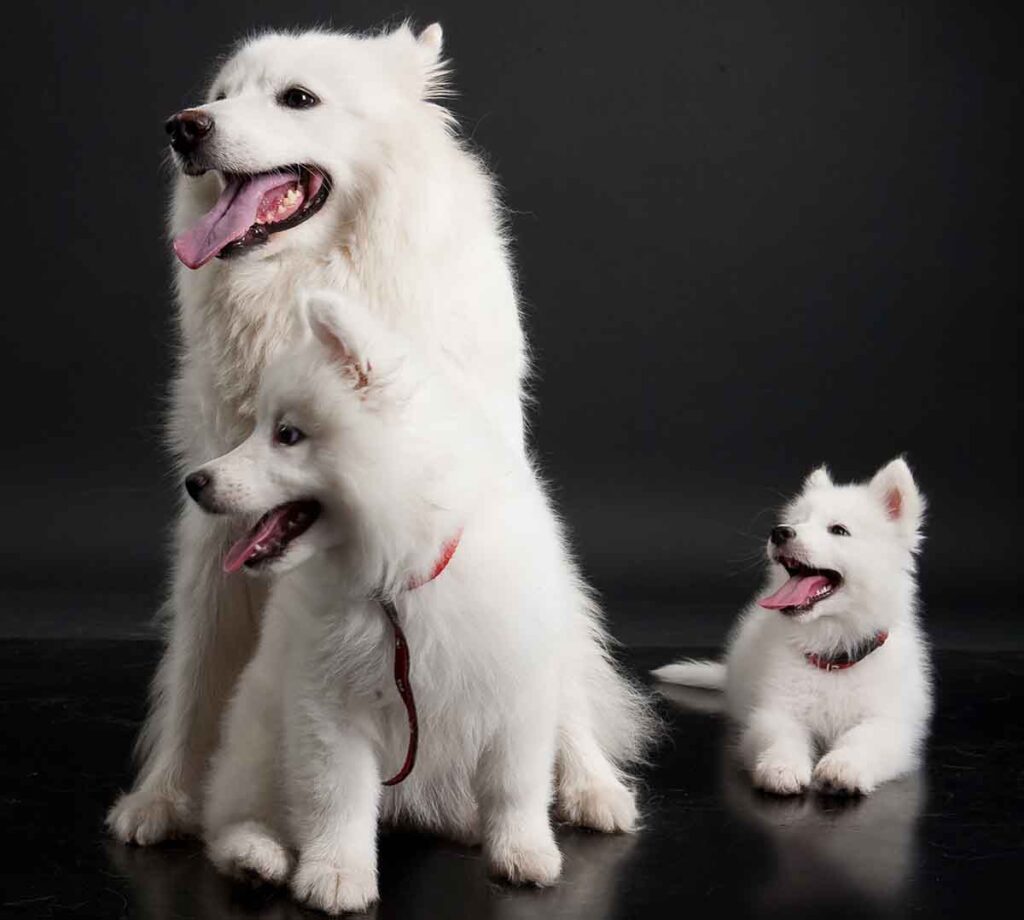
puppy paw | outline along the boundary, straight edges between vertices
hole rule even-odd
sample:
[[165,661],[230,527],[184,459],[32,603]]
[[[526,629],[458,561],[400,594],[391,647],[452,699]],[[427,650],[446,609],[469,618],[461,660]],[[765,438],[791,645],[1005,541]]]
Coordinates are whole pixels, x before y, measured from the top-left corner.
[[488,847],[488,860],[489,870],[492,875],[515,884],[545,887],[555,884],[561,872],[562,857],[552,835],[549,840],[526,843],[509,842],[502,845]]
[[839,752],[830,752],[821,758],[813,771],[813,780],[815,788],[822,793],[840,795],[865,795],[873,791],[876,785],[869,773],[850,756]]
[[256,822],[245,822],[230,826],[216,836],[208,847],[208,853],[212,862],[222,873],[241,880],[267,883],[277,885],[283,884],[292,869],[292,859],[288,852],[263,825]]
[[607,833],[629,833],[636,829],[638,814],[634,793],[618,780],[609,782],[561,787],[558,794],[557,813],[559,818],[567,823]]
[[333,915],[349,912],[363,911],[378,900],[377,875],[374,867],[355,869],[321,861],[306,860],[300,862],[291,883],[292,892],[296,899],[311,907]]
[[756,787],[764,791],[779,795],[796,795],[802,793],[810,783],[811,777],[810,765],[801,761],[792,761],[769,757],[761,757],[753,768],[753,780]]
[[106,825],[113,836],[122,843],[144,846],[156,844],[166,840],[189,835],[196,830],[191,815],[191,803],[188,796],[183,792],[172,793],[140,790],[122,796],[113,806],[107,816]]

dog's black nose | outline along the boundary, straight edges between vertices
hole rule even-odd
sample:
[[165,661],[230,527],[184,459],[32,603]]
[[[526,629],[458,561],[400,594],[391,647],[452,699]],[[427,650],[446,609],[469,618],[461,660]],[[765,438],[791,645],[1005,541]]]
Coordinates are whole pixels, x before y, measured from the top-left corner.
[[193,152],[205,136],[211,132],[214,126],[214,120],[210,115],[200,110],[190,109],[177,113],[165,122],[165,129],[170,136],[170,144],[175,151],[182,154]]
[[770,540],[772,544],[778,546],[783,544],[795,536],[795,532],[793,528],[779,525],[773,528],[770,534]]
[[202,491],[207,487],[212,478],[206,473],[202,471],[198,471],[187,476],[185,480],[185,486],[186,490],[192,499],[199,503]]

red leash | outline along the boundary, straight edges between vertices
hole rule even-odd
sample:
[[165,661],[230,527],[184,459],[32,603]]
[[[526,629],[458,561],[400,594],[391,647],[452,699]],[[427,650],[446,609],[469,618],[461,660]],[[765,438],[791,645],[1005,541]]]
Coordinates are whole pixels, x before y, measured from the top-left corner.
[[[407,640],[399,622],[397,609],[393,601],[380,598],[379,602],[392,627],[395,647],[394,676],[395,684],[406,710],[409,728],[409,737],[406,754],[402,767],[394,776],[382,783],[386,786],[398,785],[410,775],[415,765],[418,746],[418,718],[414,696],[409,677],[410,667],[410,656]],[[409,581],[408,590],[414,590],[437,578],[446,569],[459,544],[461,533],[447,543],[428,577]]]
[[409,738],[405,760],[400,770],[391,778],[382,782],[386,787],[400,784],[412,771],[415,765],[418,743],[418,719],[413,691],[409,679],[410,660],[408,646],[404,633],[399,623],[397,611],[393,602],[381,599],[380,606],[390,621],[394,635],[395,650],[394,673],[394,681],[406,709],[409,727]]

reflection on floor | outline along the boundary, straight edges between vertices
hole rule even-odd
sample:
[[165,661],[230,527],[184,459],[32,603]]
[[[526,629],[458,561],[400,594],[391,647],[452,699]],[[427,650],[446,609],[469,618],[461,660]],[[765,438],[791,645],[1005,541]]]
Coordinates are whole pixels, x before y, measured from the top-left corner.
[[[912,877],[917,859],[917,824],[927,797],[924,770],[882,786],[872,796],[861,799],[810,794],[792,797],[772,796],[755,790],[735,761],[728,732],[720,750],[719,775],[722,801],[729,813],[769,843],[776,864],[768,878],[753,889],[754,902],[769,913],[807,910],[834,900],[880,908],[898,905]],[[662,696],[684,711],[718,714],[722,711],[720,694],[677,686],[660,685],[657,689]]]
[[[885,786],[868,799],[845,801],[811,795],[782,800],[754,792],[730,755],[730,732],[713,695],[670,687],[659,697],[666,724],[665,738],[644,775],[645,828],[635,837],[607,837],[566,829],[559,833],[565,856],[565,879],[549,892],[515,890],[487,880],[479,852],[416,834],[390,832],[381,838],[381,900],[376,917],[603,920],[656,916],[795,917],[957,916],[1016,890],[1014,872],[1021,864],[1019,780],[1024,734],[1019,716],[1022,654],[946,653],[938,656],[939,710],[926,771]],[[310,917],[278,891],[238,887],[217,876],[193,842],[146,850],[116,846],[99,829],[105,807],[129,777],[128,754],[156,653],[151,641],[0,641],[0,773],[9,856],[0,864],[0,917],[128,917],[146,920]],[[629,662],[641,673],[680,652],[660,650],[630,652]]]

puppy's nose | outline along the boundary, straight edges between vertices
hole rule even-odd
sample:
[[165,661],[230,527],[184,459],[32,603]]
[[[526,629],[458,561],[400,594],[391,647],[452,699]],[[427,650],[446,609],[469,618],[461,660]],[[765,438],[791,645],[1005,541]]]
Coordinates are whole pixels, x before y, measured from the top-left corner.
[[165,122],[165,129],[169,135],[171,147],[179,153],[186,154],[194,151],[204,137],[212,131],[214,126],[214,120],[210,115],[200,110],[190,109],[177,113]]
[[773,528],[770,534],[770,540],[772,544],[777,546],[781,545],[795,537],[795,532],[793,528],[781,525]]
[[208,474],[202,471],[198,471],[186,477],[185,482],[185,487],[187,492],[194,501],[199,502],[203,490],[209,485],[211,478]]

